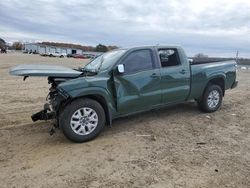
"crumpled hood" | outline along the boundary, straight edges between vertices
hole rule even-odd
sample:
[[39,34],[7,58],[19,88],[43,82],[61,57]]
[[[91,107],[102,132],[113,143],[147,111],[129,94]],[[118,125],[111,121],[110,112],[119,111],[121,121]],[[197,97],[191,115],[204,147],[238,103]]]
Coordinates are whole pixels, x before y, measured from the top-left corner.
[[69,78],[74,78],[82,74],[82,72],[69,68],[62,66],[50,65],[32,64],[26,64],[22,65],[19,65],[11,68],[9,72],[11,74],[9,75],[23,76],[27,76],[46,77],[53,77],[64,78],[62,77]]
[[110,76],[107,76],[97,75],[95,76],[89,76],[79,77],[74,79],[70,79],[64,82],[61,83],[56,87],[60,90],[66,93],[70,96],[74,98],[74,97],[90,94],[99,94],[97,93],[101,91],[99,90],[106,91],[106,88],[108,88],[108,84],[110,81]]

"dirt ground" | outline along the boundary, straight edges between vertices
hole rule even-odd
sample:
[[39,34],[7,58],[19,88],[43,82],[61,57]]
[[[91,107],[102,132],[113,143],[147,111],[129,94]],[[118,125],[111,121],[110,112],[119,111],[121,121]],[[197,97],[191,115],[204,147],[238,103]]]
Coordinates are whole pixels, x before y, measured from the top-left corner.
[[0,187],[141,187],[231,187],[250,188],[250,70],[238,70],[239,87],[235,89],[227,91],[221,110],[211,114],[206,114],[199,111],[196,104],[192,102],[115,120],[112,127],[106,127],[99,137],[89,143],[77,144],[68,141],[59,130],[51,137],[48,132],[52,126],[49,122],[39,122],[33,123],[29,116],[42,108],[49,87],[46,78],[28,78],[24,83],[21,77],[8,76],[9,67],[19,64],[41,63],[63,65],[73,67],[83,66],[88,61],[77,59],[41,57],[37,55],[20,54],[14,53],[12,54],[0,54],[0,183]]

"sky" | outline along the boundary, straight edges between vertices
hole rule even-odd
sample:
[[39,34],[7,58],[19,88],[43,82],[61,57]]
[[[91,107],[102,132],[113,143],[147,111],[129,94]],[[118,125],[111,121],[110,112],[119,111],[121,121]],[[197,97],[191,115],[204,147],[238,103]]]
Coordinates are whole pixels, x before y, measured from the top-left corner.
[[199,53],[203,53],[211,56],[234,57],[238,49],[240,57],[250,57],[250,0],[153,0],[60,0],[36,0],[32,1],[28,0],[0,0],[0,37],[9,42],[17,41],[28,42],[48,41],[72,43],[87,45],[96,45],[100,43],[107,45],[116,45],[120,47],[127,47],[147,45],[179,45],[183,47],[189,56]]

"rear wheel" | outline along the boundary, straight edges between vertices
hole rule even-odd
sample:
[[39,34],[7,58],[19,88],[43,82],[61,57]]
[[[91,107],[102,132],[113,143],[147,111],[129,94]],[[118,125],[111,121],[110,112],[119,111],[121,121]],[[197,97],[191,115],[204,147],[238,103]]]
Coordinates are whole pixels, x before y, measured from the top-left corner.
[[209,85],[206,89],[201,99],[201,100],[198,101],[198,104],[199,106],[202,111],[210,113],[215,111],[219,109],[221,105],[223,96],[223,92],[220,86],[218,85]]
[[97,101],[90,99],[79,99],[74,101],[67,105],[59,117],[59,125],[60,125],[65,136],[72,141],[77,142],[83,142],[88,141],[94,138],[100,133],[103,128],[105,124],[105,113],[102,107]]

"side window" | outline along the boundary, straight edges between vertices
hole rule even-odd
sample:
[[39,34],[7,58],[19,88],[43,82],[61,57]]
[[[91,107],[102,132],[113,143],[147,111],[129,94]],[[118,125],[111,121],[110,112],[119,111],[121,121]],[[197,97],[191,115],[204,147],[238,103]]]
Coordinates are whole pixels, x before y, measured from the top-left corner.
[[161,66],[164,67],[175,66],[180,65],[180,63],[177,51],[176,49],[160,49],[159,51],[158,49],[159,58],[160,56]]
[[125,67],[125,73],[133,73],[144,70],[152,69],[153,67],[153,63],[151,54],[150,50],[140,50],[132,52],[123,60],[122,64],[123,63]]

